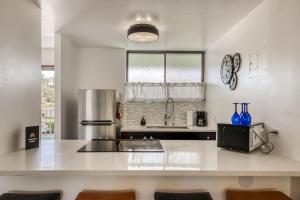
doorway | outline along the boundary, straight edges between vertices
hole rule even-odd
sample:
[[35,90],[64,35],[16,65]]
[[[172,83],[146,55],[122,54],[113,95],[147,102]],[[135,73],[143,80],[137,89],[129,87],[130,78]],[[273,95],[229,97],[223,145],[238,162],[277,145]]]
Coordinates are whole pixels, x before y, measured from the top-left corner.
[[41,75],[41,139],[50,140],[54,139],[55,114],[55,70],[54,66],[42,66]]

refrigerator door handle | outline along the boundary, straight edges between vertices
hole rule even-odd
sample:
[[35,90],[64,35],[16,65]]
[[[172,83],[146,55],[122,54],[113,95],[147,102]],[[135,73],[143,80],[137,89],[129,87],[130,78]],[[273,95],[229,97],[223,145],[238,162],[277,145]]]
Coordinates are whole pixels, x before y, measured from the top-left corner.
[[111,126],[109,125],[115,124],[111,121],[113,120],[84,120],[80,122],[81,125],[86,126]]

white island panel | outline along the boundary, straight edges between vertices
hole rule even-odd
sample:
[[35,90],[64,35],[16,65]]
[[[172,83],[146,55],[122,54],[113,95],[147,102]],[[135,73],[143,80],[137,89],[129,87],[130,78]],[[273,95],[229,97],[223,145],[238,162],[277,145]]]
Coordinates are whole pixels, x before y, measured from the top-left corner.
[[248,188],[241,187],[239,183],[239,177],[186,177],[182,176],[178,177],[174,176],[170,177],[170,176],[119,176],[2,176],[0,179],[0,193],[1,193],[13,190],[38,191],[47,190],[59,190],[63,191],[63,196],[62,200],[74,200],[77,194],[84,189],[101,190],[124,190],[131,189],[135,191],[137,195],[137,200],[154,200],[154,191],[171,191],[184,192],[206,191],[210,192],[214,200],[225,200],[225,190],[229,188],[242,189],[274,189],[282,191],[287,195],[290,195],[290,178],[286,177],[254,177],[253,182]]
[[78,153],[77,150],[89,141],[80,140],[70,140],[66,141],[44,141],[39,149],[21,150],[4,155],[0,157],[0,175],[4,176],[7,175],[107,175],[130,176],[231,176],[300,176],[300,162],[274,154],[267,155],[258,151],[250,154],[232,152],[217,148],[215,141],[169,141],[163,140],[161,143],[164,149],[163,153],[146,152],[142,153],[135,152],[131,153]]

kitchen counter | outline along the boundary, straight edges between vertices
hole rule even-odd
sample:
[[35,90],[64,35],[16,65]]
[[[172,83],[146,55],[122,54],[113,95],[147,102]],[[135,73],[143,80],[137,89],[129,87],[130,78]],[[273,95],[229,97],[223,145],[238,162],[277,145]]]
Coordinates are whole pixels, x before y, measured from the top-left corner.
[[215,141],[172,141],[166,140],[161,142],[164,149],[163,153],[95,153],[78,153],[77,150],[89,141],[79,140],[65,140],[61,141],[42,141],[40,149],[20,150],[0,156],[0,176],[35,176],[44,175],[48,176],[53,175],[106,175],[129,176],[231,176],[286,176],[291,177],[296,176],[300,176],[300,163],[291,159],[274,154],[266,155],[258,151],[250,154],[239,153],[218,149]]
[[184,128],[147,128],[147,126],[125,126],[121,128],[122,133],[123,132],[216,132],[216,128],[210,127],[205,127],[191,126],[187,126],[189,127],[182,129]]

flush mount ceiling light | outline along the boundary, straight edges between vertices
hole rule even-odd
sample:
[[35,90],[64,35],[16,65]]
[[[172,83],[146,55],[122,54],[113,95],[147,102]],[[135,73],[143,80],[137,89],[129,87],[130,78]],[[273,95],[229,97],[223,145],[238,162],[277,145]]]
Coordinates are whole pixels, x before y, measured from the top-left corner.
[[159,39],[159,32],[157,28],[155,26],[148,24],[136,24],[134,25],[133,25],[128,29],[127,36],[130,41],[138,42],[142,43],[153,42]]

